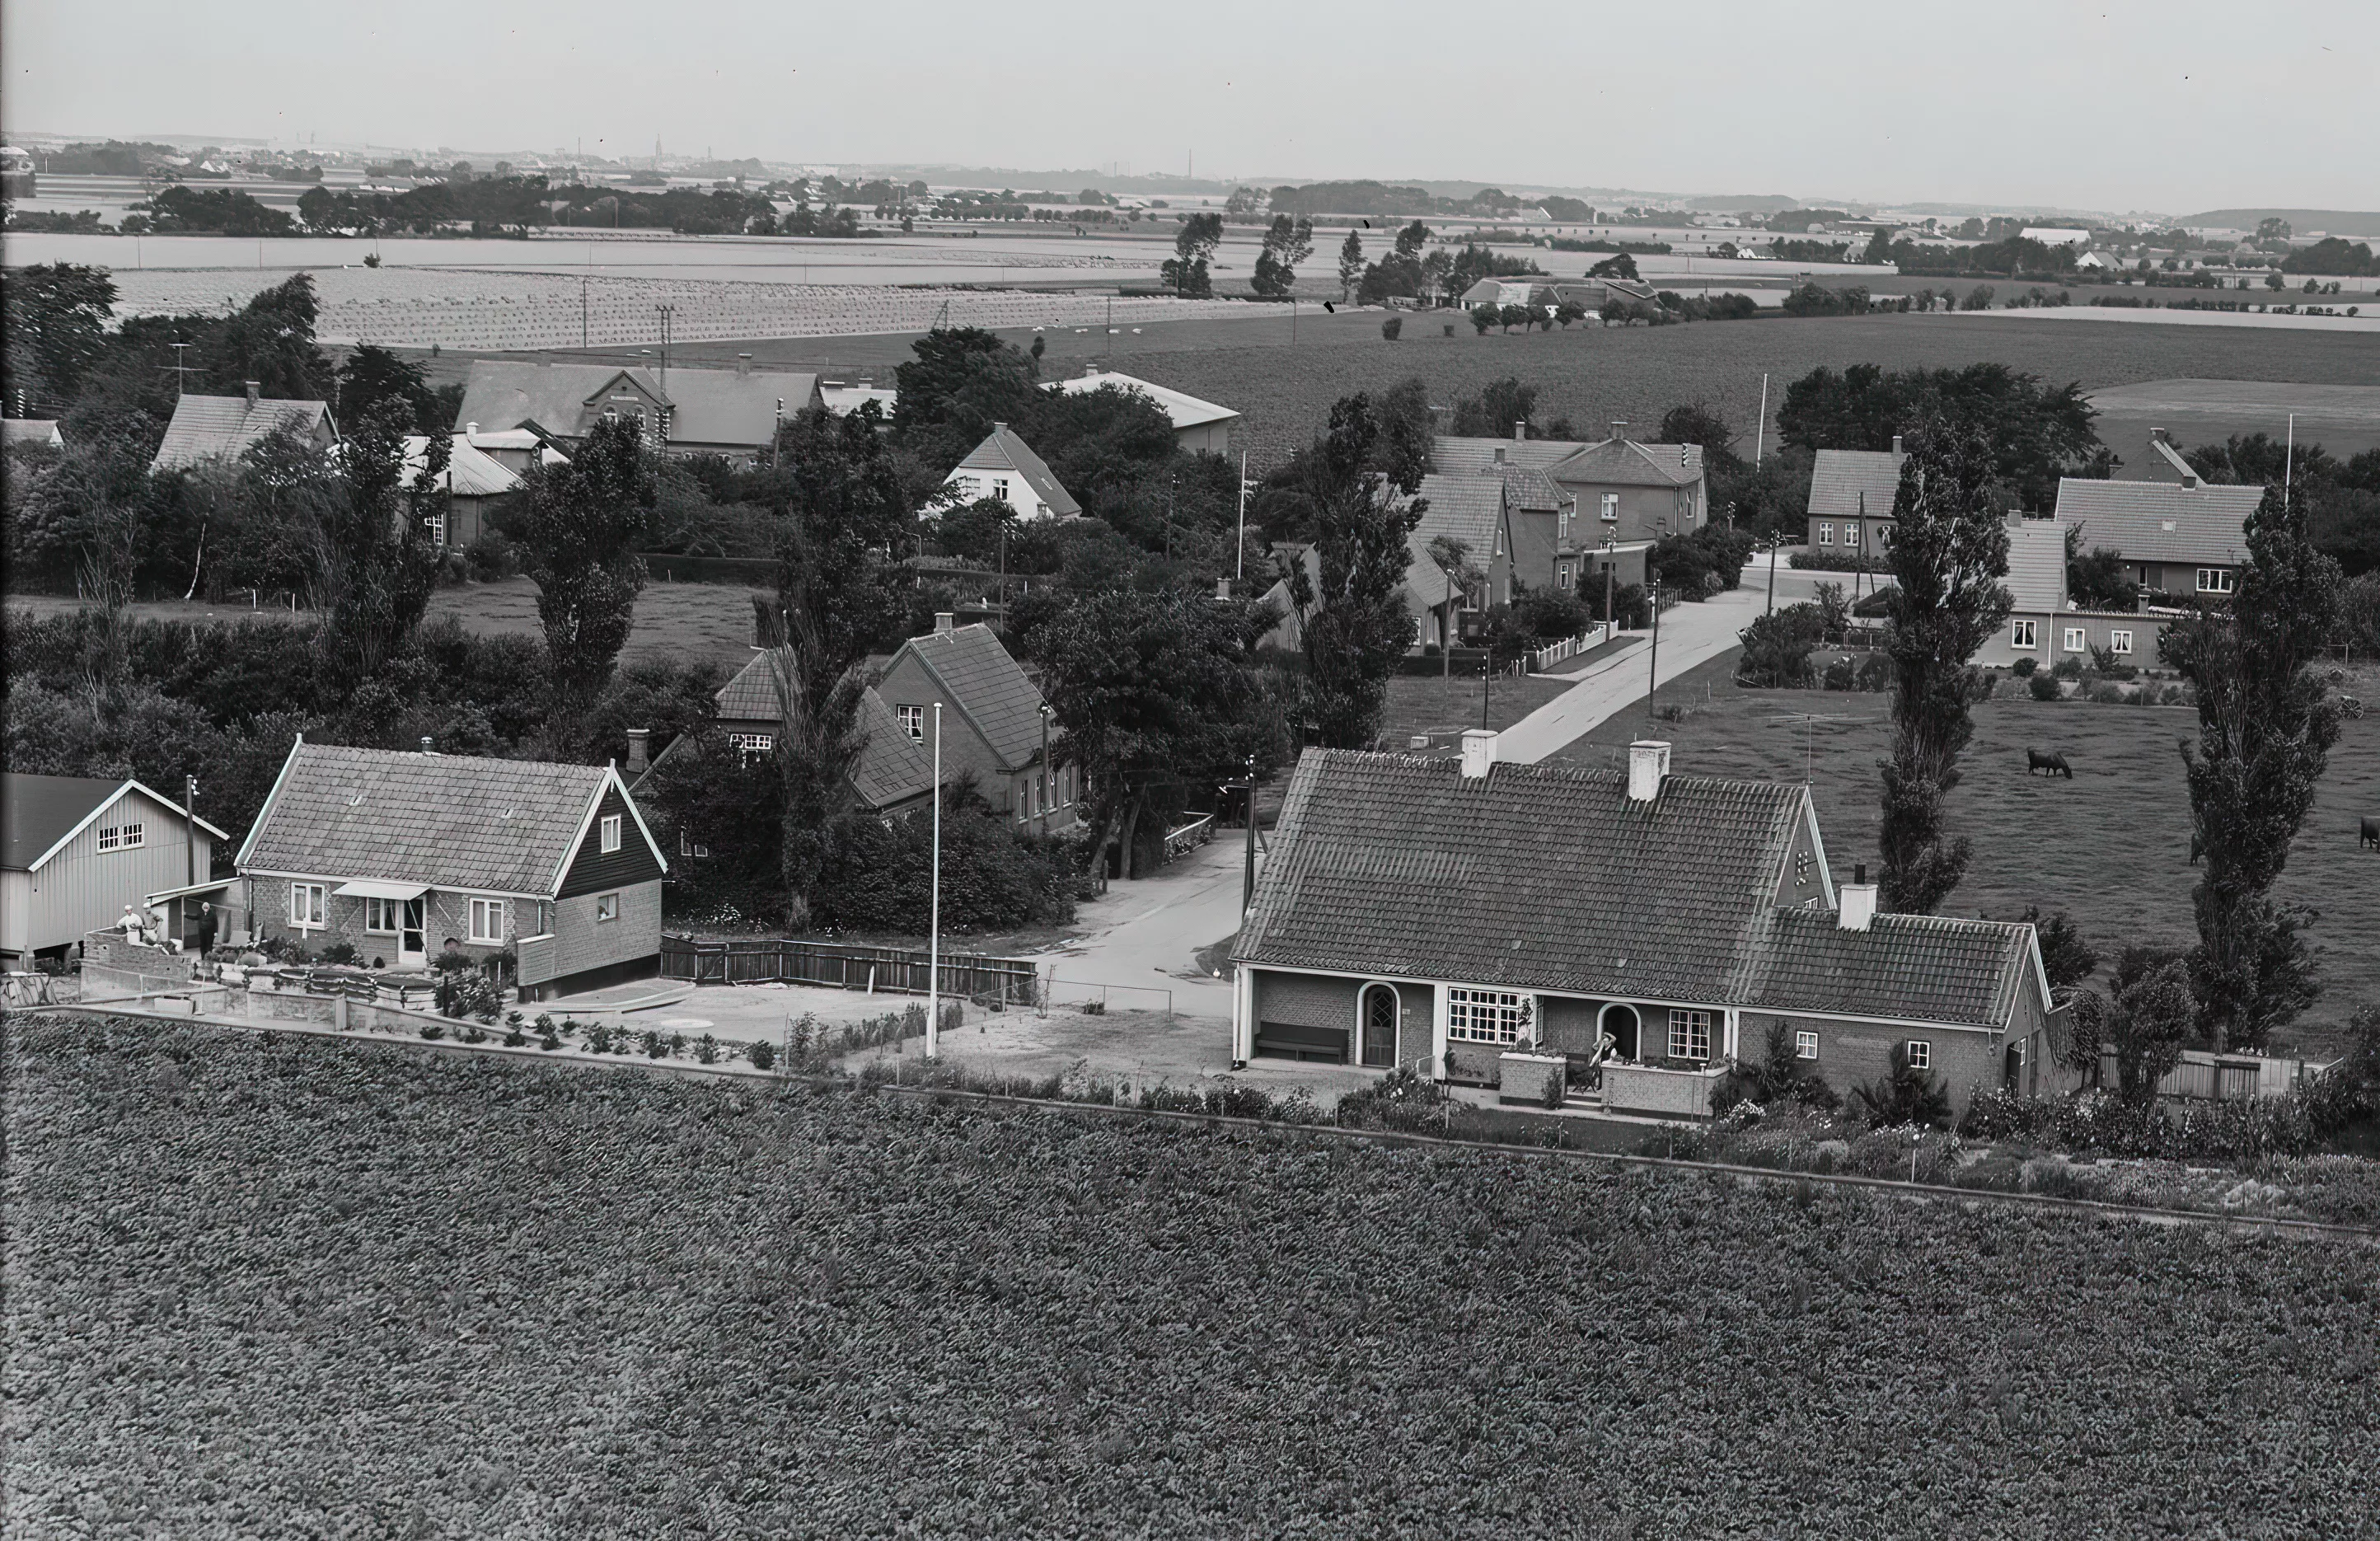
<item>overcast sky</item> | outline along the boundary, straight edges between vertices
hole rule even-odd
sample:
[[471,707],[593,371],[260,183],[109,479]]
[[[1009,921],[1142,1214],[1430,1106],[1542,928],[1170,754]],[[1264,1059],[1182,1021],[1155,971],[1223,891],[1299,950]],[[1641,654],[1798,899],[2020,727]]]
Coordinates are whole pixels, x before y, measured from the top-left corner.
[[0,0],[8,129],[113,135],[210,134],[486,150],[586,146],[613,154],[691,152],[823,163],[936,162],[1037,169],[1123,165],[1258,179],[1370,176],[2170,212],[2242,205],[2380,209],[2380,158],[2373,154],[2380,25],[2373,0],[1950,5],[1856,3],[1528,6],[1037,3],[878,0],[836,4],[443,0],[363,6],[310,0]]

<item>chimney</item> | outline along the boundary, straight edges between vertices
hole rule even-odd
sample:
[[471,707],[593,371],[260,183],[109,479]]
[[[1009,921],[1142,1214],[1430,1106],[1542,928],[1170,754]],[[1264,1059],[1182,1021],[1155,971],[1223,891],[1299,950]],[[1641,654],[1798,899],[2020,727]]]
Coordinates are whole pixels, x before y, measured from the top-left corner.
[[1623,419],[1616,419],[1609,422],[1609,437],[1615,441],[1622,438],[1627,422]]
[[1008,424],[1003,421],[995,421],[992,425],[992,430],[994,433],[1002,432],[1007,430]]
[[1464,779],[1486,779],[1497,758],[1498,733],[1482,729],[1465,729],[1462,734],[1462,774]]
[[465,432],[468,439],[476,438],[480,426],[475,421],[467,423]]
[[1096,377],[1101,373],[1100,366],[1094,362],[1086,366],[1085,378]]
[[1670,745],[1665,741],[1636,741],[1630,744],[1628,796],[1631,802],[1649,803],[1658,797],[1670,769]]
[[1903,455],[1903,435],[1897,433],[1892,437],[1891,445],[1891,453],[1897,456]]
[[1512,439],[1516,442],[1525,442],[1527,435],[1527,424],[1526,419],[1515,421],[1512,426]]
[[650,730],[645,728],[626,729],[627,747],[626,770],[632,774],[640,775],[650,768],[649,748]]
[[1853,881],[1839,888],[1839,925],[1840,928],[1864,932],[1869,930],[1876,910],[1877,887],[1867,881],[1864,864],[1855,865]]
[[2159,427],[2151,429],[2150,435],[2153,443],[2168,444],[2172,442],[2168,430]]
[[751,371],[751,364],[752,355],[747,352],[740,352],[737,356],[737,373],[739,377],[748,377]]
[[954,613],[941,612],[935,614],[935,634],[940,635],[951,634],[954,628]]
[[434,743],[432,737],[429,735],[422,735],[419,739],[419,752],[425,755],[434,754]]
[[260,403],[261,388],[259,382],[252,380],[245,382],[245,391],[247,403],[252,408]]

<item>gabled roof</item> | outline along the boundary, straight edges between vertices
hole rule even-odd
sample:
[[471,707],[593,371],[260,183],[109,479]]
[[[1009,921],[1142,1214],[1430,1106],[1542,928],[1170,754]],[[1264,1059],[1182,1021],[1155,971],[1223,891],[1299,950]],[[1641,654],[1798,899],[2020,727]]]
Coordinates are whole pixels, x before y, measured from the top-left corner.
[[21,443],[30,443],[55,448],[63,446],[63,439],[56,420],[9,419],[0,421],[0,443],[11,446]]
[[724,445],[738,448],[760,448],[773,443],[778,419],[777,402],[783,401],[783,416],[789,419],[821,403],[817,373],[806,372],[677,368],[665,375],[670,415],[669,438],[672,443]]
[[1560,484],[1684,486],[1702,479],[1702,450],[1700,445],[1647,444],[1622,439],[1611,439],[1578,449],[1572,455],[1544,467],[1548,475]]
[[[457,497],[480,497],[501,495],[519,490],[523,484],[520,477],[473,444],[469,434],[460,431],[453,433],[449,465],[437,479],[437,486]],[[423,435],[407,435],[404,442],[404,467],[407,485],[417,481],[426,467],[429,439]]]
[[1465,540],[1474,561],[1484,569],[1493,556],[1498,526],[1503,516],[1505,490],[1500,479],[1491,477],[1434,473],[1424,476],[1415,495],[1428,504],[1413,533],[1415,549],[1426,552],[1430,539],[1443,535]]
[[1508,505],[1514,509],[1535,512],[1557,512],[1575,499],[1563,491],[1544,470],[1536,467],[1507,465],[1491,467],[1487,474],[1500,474],[1506,487]]
[[[1407,535],[1408,563],[1404,581],[1410,602],[1425,609],[1434,609],[1448,602],[1453,588],[1445,572],[1427,552],[1426,537],[1415,531]],[[1285,579],[1274,586],[1282,597],[1283,607],[1287,608],[1287,588]]]
[[1269,861],[1233,957],[1251,963],[1656,1000],[1718,1001],[1742,999],[1744,973],[1797,833],[1814,826],[1804,786],[1671,774],[1649,804],[1628,799],[1624,773],[1538,764],[1497,764],[1487,778],[1464,778],[1456,758],[1307,749],[1293,774]]
[[1003,770],[1016,770],[1033,761],[1040,752],[1042,694],[987,625],[978,623],[910,638],[896,652],[887,673],[905,655],[913,655],[937,679],[991,748]]
[[996,424],[991,433],[953,469],[953,477],[962,472],[1011,472],[1021,476],[1055,517],[1080,515],[1080,505],[1055,478],[1042,459],[1005,424]]
[[878,691],[871,686],[863,693],[857,723],[867,733],[867,741],[850,777],[855,793],[870,809],[880,810],[930,795],[933,788],[932,760],[926,747],[909,736]]
[[780,398],[787,418],[820,403],[818,376],[811,372],[680,368],[663,377],[654,370],[603,364],[536,363],[482,359],[474,361],[456,421],[478,424],[482,432],[504,431],[532,424],[560,437],[576,438],[589,408],[623,381],[669,409],[669,443],[759,449],[772,442]]
[[1889,517],[1893,513],[1905,453],[1821,449],[1815,453],[1808,507],[1810,516],[1828,518]]
[[2004,1025],[2035,965],[2034,932],[2030,924],[1878,913],[1865,931],[1843,929],[1834,910],[1782,909],[1769,912],[1757,932],[1746,1001],[1764,1009],[1988,1026]]
[[1069,394],[1083,394],[1111,385],[1145,394],[1167,413],[1177,431],[1240,419],[1240,412],[1159,384],[1124,374],[1103,371],[1094,366],[1082,377],[1056,382],[1048,388]]
[[185,394],[177,399],[174,415],[152,462],[152,470],[182,469],[218,460],[236,460],[252,445],[284,428],[308,436],[326,430],[335,438],[335,427],[326,402],[262,398],[252,403],[244,396],[223,396]]
[[2082,546],[2118,550],[2127,561],[2240,564],[2247,560],[2243,525],[2263,500],[2262,486],[2178,485],[2166,482],[2106,480],[2067,478],[2060,480],[2055,516],[2060,525],[2083,525]]
[[[616,772],[606,767],[402,752],[310,744],[298,741],[237,859],[240,871],[419,883],[437,888],[540,896],[552,895],[606,788],[618,787],[649,845],[652,841]],[[657,844],[652,855],[667,868]]]
[[716,693],[717,718],[724,722],[782,722],[783,714],[768,650],[756,650],[750,660]]
[[2193,485],[2201,479],[2198,472],[2176,448],[2162,436],[2153,435],[2148,445],[2150,463],[2147,468],[2161,479],[2168,475],[2175,482],[2184,485]]
[[1544,439],[1514,440],[1508,437],[1480,437],[1440,435],[1433,440],[1432,467],[1440,473],[1467,474],[1492,468],[1500,461],[1511,466],[1543,468],[1563,459],[1585,446],[1576,442]]
[[2056,519],[2020,519],[2010,522],[2009,569],[2004,582],[2011,597],[2013,611],[2022,613],[2038,613],[2063,611],[2067,597],[2064,526]]
[[[180,816],[176,804],[135,780],[114,780],[0,772],[0,868],[15,870],[36,870],[54,852],[124,793],[135,789]],[[202,819],[194,822],[218,841],[227,840],[225,833]]]
[[478,359],[472,363],[456,421],[477,425],[481,434],[507,431],[529,425],[564,438],[577,438],[589,404],[609,394],[616,382],[625,380],[645,394],[662,400],[657,384],[645,371],[609,364],[569,364]]

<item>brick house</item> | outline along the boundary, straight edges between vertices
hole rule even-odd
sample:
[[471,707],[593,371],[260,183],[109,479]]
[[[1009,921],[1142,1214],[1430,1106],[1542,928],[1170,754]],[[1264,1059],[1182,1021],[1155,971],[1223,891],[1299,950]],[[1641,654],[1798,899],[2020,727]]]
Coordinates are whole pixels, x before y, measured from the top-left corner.
[[1670,774],[1666,743],[1632,745],[1627,772],[1495,762],[1495,734],[1466,732],[1462,759],[1308,749],[1294,770],[1253,906],[1234,948],[1234,1056],[1317,1058],[1381,1069],[1411,1064],[1443,1081],[1497,1085],[1502,1054],[1528,1044],[1583,1062],[1605,1036],[1614,1044],[1601,1095],[1611,1110],[1700,1115],[1729,1060],[1759,1057],[1774,1023],[1839,1090],[1885,1075],[1895,1046],[1943,1080],[1961,1107],[1977,1087],[2035,1086],[2047,1051],[2051,1002],[2031,925],[1876,913],[1874,885],[1835,882],[1806,785]]
[[674,453],[722,455],[754,462],[773,446],[780,423],[823,404],[817,373],[753,370],[747,355],[734,370],[701,368],[654,370],[611,365],[474,360],[457,419],[475,438],[528,430],[542,438],[576,444],[604,418],[621,417],[638,419],[649,443]]
[[367,964],[399,968],[424,966],[449,945],[476,960],[512,951],[524,995],[543,998],[655,974],[659,963],[662,880],[668,866],[615,768],[310,745],[298,738],[237,858],[257,938],[277,937],[311,951],[346,940]]
[[2144,589],[2148,602],[2193,603],[2201,597],[2219,599],[2231,593],[2239,568],[2246,564],[2245,523],[2262,501],[2264,487],[2206,484],[2183,462],[2180,480],[2138,481],[2066,478],[2059,482],[2055,519],[2062,527],[2080,528],[2079,544],[2085,552],[2104,548],[2120,552],[2130,576]]
[[1901,467],[1906,458],[1900,435],[1895,435],[1890,452],[1821,449],[1815,453],[1808,502],[1807,543],[1812,552],[1881,558],[1888,552]]
[[1062,832],[1080,822],[1079,768],[1049,763],[1057,746],[1056,730],[1040,691],[986,625],[956,625],[952,614],[937,614],[935,632],[906,640],[884,665],[873,687],[892,711],[895,729],[930,757],[933,705],[942,704],[942,760],[945,782],[972,771],[980,793],[995,810],[1034,831]]
[[1690,533],[1708,520],[1707,488],[1701,446],[1640,443],[1621,435],[1624,423],[1614,423],[1612,437],[1595,443],[1527,439],[1525,426],[1516,424],[1512,439],[1440,436],[1433,443],[1433,466],[1439,474],[1457,476],[1484,474],[1507,482],[1516,551],[1513,573],[1523,584],[1572,588],[1602,584],[1607,566],[1619,586],[1643,583],[1651,547],[1665,535]]

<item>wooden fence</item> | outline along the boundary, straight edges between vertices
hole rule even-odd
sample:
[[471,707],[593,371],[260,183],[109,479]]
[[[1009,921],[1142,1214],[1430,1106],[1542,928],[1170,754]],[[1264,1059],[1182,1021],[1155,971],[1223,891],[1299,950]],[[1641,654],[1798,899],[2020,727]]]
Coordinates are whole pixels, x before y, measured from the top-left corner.
[[[2158,1081],[2157,1095],[2161,1098],[2186,1100],[2247,1101],[2287,1097],[2328,1067],[2299,1060],[2244,1054],[2219,1054],[2204,1050],[2184,1050],[2180,1063]],[[2112,1048],[2103,1050],[2098,1085],[2112,1088],[2119,1084],[2119,1062]]]
[[[777,982],[919,995],[927,994],[932,972],[929,953],[917,950],[766,938],[708,942],[665,934],[662,943],[662,977],[706,986]],[[944,952],[940,960],[940,989],[943,996],[1038,1005],[1038,969],[1029,960]]]

